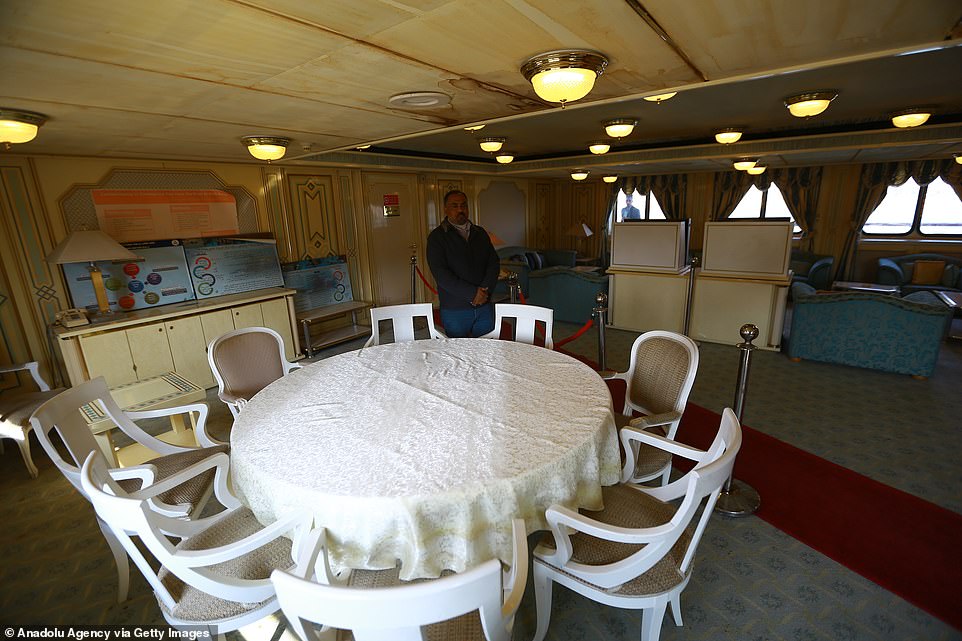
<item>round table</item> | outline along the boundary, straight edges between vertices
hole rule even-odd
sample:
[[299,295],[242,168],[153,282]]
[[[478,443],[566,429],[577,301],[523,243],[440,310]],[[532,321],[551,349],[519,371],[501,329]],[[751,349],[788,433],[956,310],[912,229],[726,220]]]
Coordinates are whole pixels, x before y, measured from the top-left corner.
[[597,373],[571,357],[539,347],[500,340],[450,339],[424,340],[371,347],[318,361],[279,379],[254,396],[236,419],[231,434],[231,471],[234,490],[264,524],[294,511],[311,511],[316,525],[327,528],[330,554],[337,567],[391,569],[400,560],[402,578],[438,577],[445,568],[458,572],[492,558],[511,560],[511,518],[524,518],[529,533],[546,527],[543,511],[553,503],[598,510],[601,506],[601,486],[617,483],[621,469],[609,390]]

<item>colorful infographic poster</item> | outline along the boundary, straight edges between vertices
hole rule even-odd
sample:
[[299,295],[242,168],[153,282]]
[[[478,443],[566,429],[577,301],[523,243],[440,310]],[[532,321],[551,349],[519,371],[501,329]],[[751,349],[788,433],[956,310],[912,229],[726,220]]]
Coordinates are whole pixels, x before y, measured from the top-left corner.
[[194,290],[198,299],[238,293],[273,287],[282,287],[284,283],[275,244],[271,241],[227,239],[185,241],[185,251]]
[[112,190],[96,189],[91,192],[100,229],[121,243],[176,238],[195,238],[236,234],[239,229],[235,198],[230,194],[220,190]]
[[[195,299],[194,292],[189,275],[183,247],[177,240],[143,243],[129,243],[124,245],[141,258],[135,261],[101,261],[95,262],[102,272],[109,304],[113,311],[137,310]],[[97,303],[87,263],[72,263],[63,265],[64,273],[74,307],[96,309]]]
[[298,267],[293,266],[283,272],[285,286],[297,291],[294,300],[295,311],[300,312],[353,300],[351,285],[347,265],[344,261],[322,265]]

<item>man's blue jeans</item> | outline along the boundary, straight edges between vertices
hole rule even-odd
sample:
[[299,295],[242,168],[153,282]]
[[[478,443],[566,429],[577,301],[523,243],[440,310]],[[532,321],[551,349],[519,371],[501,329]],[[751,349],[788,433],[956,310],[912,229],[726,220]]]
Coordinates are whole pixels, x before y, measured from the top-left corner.
[[494,329],[494,316],[493,305],[489,303],[478,307],[466,309],[440,309],[440,319],[446,335],[451,338],[474,337],[479,337],[490,332]]

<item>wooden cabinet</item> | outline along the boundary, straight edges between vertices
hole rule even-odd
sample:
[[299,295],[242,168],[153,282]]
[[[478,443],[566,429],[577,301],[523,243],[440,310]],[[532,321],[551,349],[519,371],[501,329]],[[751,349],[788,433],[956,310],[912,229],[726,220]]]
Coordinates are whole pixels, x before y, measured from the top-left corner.
[[276,330],[284,340],[286,357],[293,362],[299,355],[299,346],[294,328],[293,290],[275,288],[202,301],[124,314],[118,320],[75,328],[59,328],[56,333],[71,385],[103,375],[111,387],[139,381],[173,371],[204,388],[214,387],[215,382],[207,360],[206,347],[212,339],[236,328],[263,326]]

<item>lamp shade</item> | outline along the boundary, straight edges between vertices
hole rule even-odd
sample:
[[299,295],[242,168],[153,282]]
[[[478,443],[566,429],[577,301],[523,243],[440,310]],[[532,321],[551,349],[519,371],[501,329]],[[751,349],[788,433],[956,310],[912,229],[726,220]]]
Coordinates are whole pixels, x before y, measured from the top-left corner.
[[523,76],[530,81],[536,94],[542,99],[549,102],[565,103],[581,99],[591,91],[597,77],[602,74],[608,62],[607,58],[598,52],[586,50],[557,50],[536,55],[523,63],[520,70]]
[[567,235],[582,238],[592,237],[594,233],[588,225],[582,221],[572,226],[568,231]]
[[136,260],[138,256],[121,245],[115,240],[100,230],[92,231],[73,231],[46,257],[48,263],[59,264],[108,260]]
[[13,109],[0,108],[0,143],[7,144],[16,144],[28,142],[35,138],[39,128],[46,120],[46,116],[38,113]]
[[256,159],[268,161],[277,160],[281,158],[285,155],[287,146],[291,142],[290,138],[263,136],[249,136],[241,139],[251,155]]

